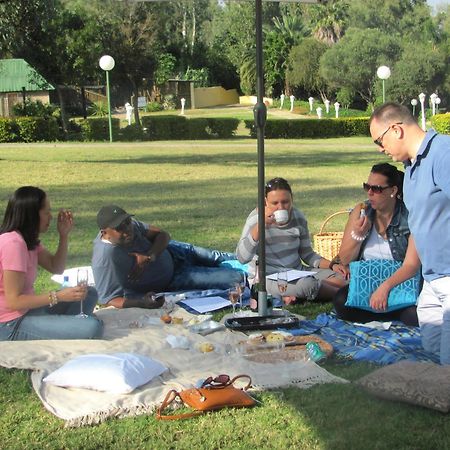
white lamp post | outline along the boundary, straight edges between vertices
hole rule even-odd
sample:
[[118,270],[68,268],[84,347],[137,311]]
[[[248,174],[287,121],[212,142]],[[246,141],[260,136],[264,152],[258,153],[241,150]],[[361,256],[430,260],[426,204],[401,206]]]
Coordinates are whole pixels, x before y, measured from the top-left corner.
[[421,106],[421,110],[422,124],[422,128],[425,132],[426,131],[426,127],[425,108],[425,99],[426,95],[422,92],[419,96],[418,95]]
[[185,114],[184,109],[185,111],[185,107],[186,99],[185,98],[181,98],[181,113],[179,114],[183,115]]
[[436,108],[436,114],[439,114],[439,106],[441,102],[441,100],[438,96],[435,100]]
[[386,66],[379,66],[377,70],[377,75],[382,81],[383,105],[385,102],[385,80],[389,78],[391,74],[390,68]]
[[294,103],[295,97],[294,95],[290,95],[290,112],[292,112],[294,108]]
[[335,117],[338,118],[339,116],[339,112],[340,104],[337,102],[334,103],[335,111]]
[[430,99],[432,107],[432,114],[434,117],[435,113],[435,101],[437,97],[438,97],[436,93],[432,93],[430,96]]
[[313,97],[309,97],[308,99],[310,108],[310,112],[314,111],[313,110],[313,108],[314,98]]
[[414,117],[415,115],[415,108],[418,103],[417,99],[413,98],[415,99],[411,99],[411,102],[410,102],[413,108],[413,109],[412,113]]
[[320,107],[316,108],[316,112],[319,119],[323,118],[322,117],[322,109],[323,108]]
[[107,55],[103,55],[99,60],[99,64],[102,70],[106,71],[106,83],[108,111],[109,131],[110,142],[113,142],[112,135],[112,129],[111,114],[110,99],[109,76],[109,71],[113,69],[115,65],[115,62],[112,56]]
[[327,98],[324,102],[325,107],[327,115],[328,113],[329,115],[330,102]]
[[285,98],[285,94],[281,94],[280,97],[280,109],[284,108],[283,107],[284,102]]

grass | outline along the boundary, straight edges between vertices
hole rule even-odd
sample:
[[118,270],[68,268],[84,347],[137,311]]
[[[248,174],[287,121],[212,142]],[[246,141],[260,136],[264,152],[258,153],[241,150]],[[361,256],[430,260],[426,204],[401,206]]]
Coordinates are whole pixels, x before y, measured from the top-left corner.
[[[174,238],[226,250],[234,249],[248,212],[256,205],[256,143],[249,139],[235,139],[228,141],[200,142],[156,142],[109,144],[0,144],[0,215],[4,212],[7,198],[14,189],[23,184],[39,185],[48,192],[53,208],[71,207],[77,220],[70,244],[69,267],[89,263],[92,239],[96,236],[95,215],[102,204],[115,202],[141,219],[166,229]],[[406,405],[378,400],[368,396],[351,384],[317,386],[309,390],[283,389],[258,395],[262,405],[250,410],[225,410],[187,421],[160,423],[150,416],[108,421],[96,427],[77,429],[65,429],[62,422],[44,410],[32,388],[26,371],[0,369],[0,448],[11,449],[133,449],[250,448],[277,449],[289,446],[301,449],[411,449],[450,448],[446,437],[450,432],[450,424],[447,416],[431,411]],[[386,160],[376,152],[368,137],[324,140],[279,140],[266,142],[266,177],[284,176],[292,183],[295,203],[307,216],[311,233],[316,233],[326,216],[338,210],[348,208],[364,198],[361,186],[372,164]],[[333,373],[353,381],[372,370],[376,366],[330,360],[324,366]],[[299,305],[295,310],[310,317],[330,309],[330,305]],[[36,289],[48,289],[51,284],[48,274],[40,272]],[[42,240],[47,247],[54,248],[56,244],[55,227]],[[344,219],[339,218],[329,226],[332,231],[342,228]]]

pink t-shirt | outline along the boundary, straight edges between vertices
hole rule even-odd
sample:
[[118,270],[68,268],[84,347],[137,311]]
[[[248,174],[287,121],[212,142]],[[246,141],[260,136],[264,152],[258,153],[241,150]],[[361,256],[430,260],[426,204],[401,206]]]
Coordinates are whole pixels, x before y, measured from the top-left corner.
[[25,314],[29,310],[15,310],[9,309],[6,305],[5,299],[3,275],[5,270],[21,272],[25,273],[25,282],[22,294],[34,294],[34,290],[33,285],[37,275],[38,263],[38,254],[41,250],[43,246],[39,245],[33,250],[29,251],[23,238],[20,233],[14,231],[1,234],[0,237],[0,322],[6,322],[18,318]]

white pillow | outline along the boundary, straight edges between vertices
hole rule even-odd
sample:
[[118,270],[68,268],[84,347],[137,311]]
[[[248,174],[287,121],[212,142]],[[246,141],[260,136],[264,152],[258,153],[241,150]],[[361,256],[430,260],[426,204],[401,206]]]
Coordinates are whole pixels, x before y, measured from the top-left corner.
[[147,357],[141,355],[128,353],[115,353],[113,354],[90,354],[77,357],[67,362],[61,367],[47,376],[43,381],[61,387],[70,387],[91,389],[101,391],[117,394],[124,394],[132,392],[136,388],[147,383],[155,377],[163,373],[167,368],[159,362]]

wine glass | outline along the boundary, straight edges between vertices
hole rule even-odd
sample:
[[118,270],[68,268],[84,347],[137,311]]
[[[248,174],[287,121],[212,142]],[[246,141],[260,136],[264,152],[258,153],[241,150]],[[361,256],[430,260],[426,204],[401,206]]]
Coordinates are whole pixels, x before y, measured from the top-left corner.
[[237,304],[239,297],[239,293],[235,286],[234,288],[229,288],[228,295],[229,299],[232,305],[233,311],[233,317],[237,316],[236,315],[236,302]]
[[239,294],[239,300],[241,312],[244,308],[243,301],[243,295],[245,291],[246,285],[246,277],[245,273],[242,274],[243,278],[240,281],[236,286],[237,290]]
[[285,304],[283,298],[287,290],[288,284],[287,275],[287,271],[280,271],[277,275],[277,280],[278,290],[279,290],[282,303],[282,311],[283,315],[287,315],[288,313],[285,308]]
[[[87,293],[88,281],[88,275],[89,277],[88,270],[85,268],[79,268],[77,271],[77,286],[85,288]],[[83,298],[80,302],[80,313],[75,317],[82,318],[86,318],[89,316],[83,312],[83,303],[84,299]]]

